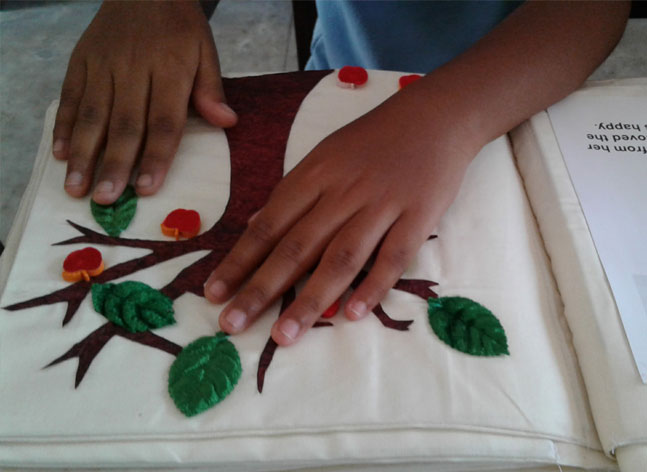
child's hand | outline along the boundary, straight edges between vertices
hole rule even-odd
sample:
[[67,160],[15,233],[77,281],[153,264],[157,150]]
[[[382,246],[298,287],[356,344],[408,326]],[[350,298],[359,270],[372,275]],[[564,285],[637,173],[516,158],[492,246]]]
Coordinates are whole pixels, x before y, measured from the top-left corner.
[[272,338],[282,346],[295,342],[346,289],[377,246],[381,249],[367,277],[353,294],[345,308],[347,318],[358,319],[370,312],[404,271],[456,195],[468,163],[483,145],[571,92],[595,69],[621,36],[630,9],[629,2],[526,2],[489,34],[457,58],[403,89],[376,109],[325,139],[280,183],[265,207],[255,216],[231,252],[216,269],[205,286],[205,294],[212,302],[223,302],[230,298],[248,276],[252,277],[221,314],[220,323],[225,332],[236,333],[245,329],[275,300],[321,259],[312,277],[272,329]]
[[213,273],[205,286],[205,295],[212,302],[223,302],[232,296],[248,277],[253,276],[220,315],[220,327],[228,333],[237,333],[248,327],[281,295],[321,259],[316,269],[301,292],[272,328],[272,337],[280,345],[292,344],[306,332],[326,309],[346,290],[378,245],[379,253],[367,277],[350,298],[345,308],[348,319],[359,319],[367,315],[386,294],[412,261],[420,247],[432,233],[442,215],[455,197],[468,164],[478,150],[459,126],[452,126],[450,118],[435,119],[436,109],[415,103],[415,96],[403,90],[379,107],[325,139],[279,184],[265,207],[251,219],[249,226],[230,253]]
[[138,194],[145,195],[154,194],[163,182],[178,146],[185,121],[190,96],[199,113],[215,126],[226,127],[234,125],[238,117],[224,103],[217,53],[208,23],[197,1],[185,2],[105,2],[73,51],[63,85],[53,136],[53,151],[56,158],[68,160],[65,188],[70,195],[81,198],[91,187],[98,155],[105,142],[106,146],[103,163],[93,197],[100,204],[110,204],[123,192],[138,157],[142,156],[136,187]]

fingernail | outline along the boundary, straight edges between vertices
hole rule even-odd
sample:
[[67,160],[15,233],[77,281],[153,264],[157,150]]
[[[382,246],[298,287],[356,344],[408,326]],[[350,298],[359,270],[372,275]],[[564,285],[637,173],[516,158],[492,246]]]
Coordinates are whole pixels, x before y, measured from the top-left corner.
[[58,153],[63,151],[65,147],[65,140],[59,138],[54,141],[53,147],[53,151],[54,153]]
[[83,180],[83,177],[81,173],[77,171],[72,171],[67,177],[65,181],[65,186],[77,186],[81,184]]
[[356,301],[349,304],[349,309],[352,319],[357,320],[364,318],[368,313],[367,307],[365,303],[360,301]]
[[143,188],[150,187],[153,183],[153,179],[151,175],[149,174],[143,174],[138,177],[138,178],[136,182],[136,186],[139,187],[145,187]]
[[225,295],[227,287],[226,287],[225,283],[219,280],[216,280],[215,282],[211,284],[208,288],[209,292],[214,299],[219,299]]
[[289,318],[282,321],[279,326],[279,331],[289,339],[294,340],[298,336],[300,329],[300,324],[294,320]]
[[114,183],[110,181],[101,181],[97,186],[95,190],[95,195],[100,194],[109,194],[113,193],[114,189]]
[[237,117],[237,115],[234,111],[234,110],[229,107],[226,103],[219,103],[219,106],[224,113],[229,115],[233,117]]
[[243,326],[245,322],[247,316],[244,312],[238,309],[233,309],[225,315],[225,319],[227,323],[231,326],[232,330],[235,332],[239,331]]

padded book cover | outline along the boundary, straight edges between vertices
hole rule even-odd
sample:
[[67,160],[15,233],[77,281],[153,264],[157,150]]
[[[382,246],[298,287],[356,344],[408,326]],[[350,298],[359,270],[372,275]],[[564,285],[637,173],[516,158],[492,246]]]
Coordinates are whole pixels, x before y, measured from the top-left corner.
[[[225,80],[228,102],[240,115],[239,125],[226,131],[215,129],[196,117],[190,119],[166,184],[156,196],[132,200],[125,197],[111,215],[96,216],[108,209],[93,209],[89,199],[72,199],[62,190],[66,164],[51,158],[50,139],[56,105],[48,111],[36,170],[22,212],[21,238],[15,253],[3,258],[6,281],[0,305],[0,464],[7,466],[183,467],[202,466],[227,470],[286,470],[318,466],[346,467],[378,464],[400,470],[407,464],[440,470],[542,466],[576,467],[591,470],[615,470],[616,466],[602,451],[551,269],[506,136],[489,143],[470,166],[459,195],[409,269],[368,319],[350,323],[341,314],[321,321],[295,347],[277,348],[269,338],[270,326],[300,287],[299,283],[245,333],[228,337],[218,332],[219,307],[202,298],[203,282],[241,234],[249,217],[263,205],[276,183],[325,136],[376,106],[398,90],[399,72],[369,71],[368,83],[358,89],[339,88],[335,71],[271,75]],[[90,247],[100,251],[105,270],[94,277],[84,272],[77,282],[62,280],[63,262],[70,252]],[[198,236],[176,240],[161,233],[160,224],[177,208],[197,210],[203,222]]]

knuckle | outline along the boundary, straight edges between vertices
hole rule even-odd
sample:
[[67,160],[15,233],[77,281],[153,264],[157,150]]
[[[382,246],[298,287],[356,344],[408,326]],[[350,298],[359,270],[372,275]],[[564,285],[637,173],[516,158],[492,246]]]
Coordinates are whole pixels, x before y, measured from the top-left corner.
[[322,304],[319,298],[312,296],[304,295],[301,296],[300,305],[305,311],[314,314],[321,314],[325,308],[322,308]]
[[130,161],[120,156],[114,156],[114,155],[110,158],[106,157],[104,161],[103,166],[101,172],[100,180],[103,178],[127,177],[130,170]]
[[274,238],[274,230],[271,224],[264,220],[258,217],[249,225],[248,230],[248,235],[254,242],[262,244],[268,244],[272,242]]
[[364,293],[367,300],[377,303],[385,297],[389,291],[393,288],[393,284],[390,283],[378,278],[376,274],[372,274],[366,278],[364,285]]
[[384,262],[388,265],[388,267],[399,274],[401,274],[407,269],[411,256],[410,250],[402,247],[398,247],[396,248],[392,248],[384,252],[383,257]]
[[151,118],[148,125],[148,133],[158,136],[174,136],[179,134],[182,127],[178,120],[171,117],[167,115],[159,115]]
[[351,249],[347,248],[343,248],[335,251],[329,256],[326,264],[333,273],[347,273],[356,270],[359,266],[357,253]]
[[245,275],[245,268],[249,265],[248,261],[244,258],[239,249],[234,248],[223,261],[221,265],[221,270],[219,270],[219,278],[225,282],[227,286],[239,283]]
[[53,138],[63,137],[67,137],[71,134],[72,128],[72,123],[67,119],[63,116],[59,114],[56,118],[54,127],[52,132]]
[[280,199],[286,194],[285,190],[286,186],[286,180],[290,179],[290,175],[289,173],[281,180],[280,180],[278,184],[271,190],[270,195],[270,199],[268,200]]
[[160,64],[162,69],[165,69],[170,71],[175,72],[175,77],[180,76],[184,73],[192,68],[192,63],[186,53],[174,51],[168,51],[164,59],[164,63]]
[[101,124],[102,116],[99,107],[93,104],[85,104],[81,106],[79,111],[77,121],[81,124],[89,126],[95,126]]
[[314,183],[322,181],[330,172],[329,168],[321,162],[314,162],[309,165],[302,170],[302,174],[299,179],[304,181],[311,185]]
[[118,115],[112,122],[110,128],[110,135],[114,137],[139,137],[143,132],[142,126],[137,119],[130,115]]
[[293,238],[289,238],[282,241],[277,247],[277,253],[281,258],[289,261],[293,261],[298,262],[302,260],[305,252],[305,246],[302,241]]
[[260,310],[264,306],[265,306],[269,299],[269,295],[268,290],[264,287],[258,284],[254,284],[246,288],[244,295],[246,300],[246,303],[251,310],[254,311]]
[[173,156],[165,155],[160,153],[147,150],[144,153],[142,157],[142,163],[141,168],[152,169],[156,170],[159,169],[163,169],[167,168],[172,160]]
[[61,90],[59,107],[73,107],[77,105],[78,99],[78,94],[75,88],[71,86],[63,86]]
[[295,184],[299,184],[299,178],[295,179],[294,172],[290,172],[284,176],[282,180],[275,186],[270,195],[270,200],[277,200],[281,201],[290,199],[295,198]]

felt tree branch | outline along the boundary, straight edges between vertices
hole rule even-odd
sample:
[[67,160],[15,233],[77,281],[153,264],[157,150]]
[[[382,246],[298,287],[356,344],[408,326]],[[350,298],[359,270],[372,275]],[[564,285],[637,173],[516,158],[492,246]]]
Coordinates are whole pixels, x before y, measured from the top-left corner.
[[168,241],[129,239],[118,237],[114,237],[103,234],[82,226],[70,220],[65,221],[84,235],[53,244],[53,246],[58,246],[83,243],[88,244],[116,246],[139,248],[143,248],[153,250],[162,248]]
[[[429,287],[437,285],[436,282],[420,279],[400,279],[393,288],[397,290],[405,291],[418,296],[424,300],[431,298],[438,298],[438,295]],[[278,346],[271,336],[269,337],[261,354],[257,371],[257,387],[259,394],[263,391],[265,376],[276,350]],[[373,314],[377,317],[384,327],[400,331],[407,331],[410,325],[415,320],[397,320],[390,318],[380,303],[373,310]],[[283,295],[281,307],[279,313],[279,317],[295,299],[296,293],[293,286]],[[351,284],[352,289],[356,289],[366,277],[369,271],[362,270]],[[332,326],[332,323],[325,321],[319,321],[312,326],[319,327]],[[436,237],[435,235],[428,239],[432,239]]]
[[186,293],[190,293],[202,297],[204,284],[214,268],[225,255],[219,250],[213,250],[208,254],[192,264],[180,271],[176,277],[159,291],[173,300]]
[[[261,354],[257,371],[257,388],[259,393],[262,393],[264,384],[265,374],[273,358],[275,352],[278,346],[276,342],[270,336],[267,341],[265,346]],[[294,300],[296,295],[296,291],[294,287],[292,287],[282,296],[282,303],[279,312],[279,317]]]
[[[425,300],[429,298],[436,298],[439,296],[429,287],[437,285],[437,282],[419,279],[400,279],[393,288],[399,290],[407,292],[417,296]],[[406,331],[413,320],[397,320],[390,318],[380,303],[374,308],[373,313],[385,327],[401,331]],[[351,284],[352,289],[356,289],[366,277],[368,274],[368,270],[362,270]]]
[[[259,359],[259,365],[257,371],[257,388],[259,393],[262,393],[264,384],[265,374],[272,360],[278,346],[271,336],[269,337]],[[295,299],[296,292],[294,287],[291,287],[283,296],[279,316],[280,316]],[[318,321],[313,326],[313,328],[326,327],[332,327],[333,323],[326,321]]]
[[131,333],[120,327],[110,322],[103,325],[99,328],[91,333],[84,339],[76,344],[64,354],[44,367],[47,368],[73,358],[79,358],[75,381],[75,388],[78,387],[94,359],[105,345],[115,336],[120,336],[143,345],[155,348],[176,356],[181,351],[182,347],[172,342],[149,331],[140,333]]
[[[171,282],[158,290],[173,301],[187,292],[203,297],[203,285],[211,272],[231,249],[246,227],[248,219],[265,204],[274,188],[283,177],[283,160],[291,127],[302,100],[329,71],[312,71],[223,80],[229,103],[238,113],[239,119],[237,126],[226,130],[230,153],[230,196],[223,214],[212,227],[196,237],[181,241],[130,239],[102,234],[67,220],[82,235],[55,244],[58,245],[83,244],[116,246],[149,249],[150,253],[110,267],[93,279],[93,283],[103,284],[127,276],[169,260],[195,251],[208,250],[207,254],[180,271]],[[48,367],[73,358],[79,359],[76,377],[76,387],[80,384],[94,359],[115,335],[177,356],[183,348],[150,331],[131,333],[109,321],[72,346],[67,352],[50,363]],[[65,302],[67,306],[63,326],[70,321],[91,289],[92,283],[82,280],[65,288],[6,307],[10,311]],[[436,284],[430,281],[402,279],[393,287],[423,297],[437,297],[430,287]],[[271,362],[277,346],[269,339],[263,351],[257,375],[258,389],[262,391],[265,373]],[[413,320],[393,320],[380,305],[373,312],[386,328],[406,331]],[[284,295],[282,311],[294,298],[294,288]],[[353,283],[353,289],[367,276],[364,270]],[[315,327],[333,326],[328,322],[318,322]]]
[[[289,132],[301,102],[310,91],[330,71],[317,71],[300,74],[284,74],[224,80],[229,103],[238,112],[239,120],[237,126],[226,131],[230,151],[231,171],[229,200],[221,219],[204,233],[192,239],[180,241],[165,241],[130,239],[105,235],[69,221],[67,222],[83,235],[56,244],[63,245],[82,243],[150,249],[152,253],[110,267],[99,276],[93,279],[93,283],[104,283],[127,276],[179,256],[199,250],[210,250],[209,254],[184,269],[161,291],[172,300],[188,292],[202,297],[203,285],[209,274],[232,247],[245,228],[249,218],[265,204],[272,190],[283,176],[283,160]],[[109,323],[89,335],[50,365],[78,356],[77,386],[94,358],[115,334],[132,341],[148,345],[155,340],[155,348],[162,338],[156,335],[132,335]],[[13,311],[64,302],[68,304],[63,325],[70,321],[91,289],[91,282],[79,281],[68,287],[6,307],[7,310]]]
[[[105,270],[94,282],[103,283],[132,274],[138,271],[197,250],[212,250],[212,254],[202,259],[203,263],[191,265],[194,269],[181,271],[182,281],[177,278],[165,290],[173,294],[176,290],[201,295],[205,272],[212,270],[232,247],[244,229],[250,216],[264,205],[273,189],[283,176],[283,160],[290,129],[302,100],[310,91],[330,71],[315,71],[304,75],[284,74],[236,79],[225,79],[229,103],[238,111],[239,119],[238,125],[226,131],[230,150],[231,170],[230,197],[221,219],[204,233],[192,239],[180,241],[162,241],[130,239],[105,235],[69,221],[83,235],[57,244],[62,245],[78,243],[146,248],[152,250],[151,254],[122,263]],[[6,307],[10,311],[67,301],[72,307],[66,316],[68,322],[91,287],[84,281],[54,292]]]
[[53,304],[63,302],[68,302],[68,307],[62,324],[65,326],[73,317],[77,311],[81,303],[90,290],[92,283],[97,283],[105,283],[124,276],[155,265],[177,256],[165,255],[160,255],[157,251],[145,256],[127,261],[123,263],[116,265],[106,270],[100,275],[94,278],[93,282],[79,281],[70,286],[56,291],[49,294],[31,299],[5,307],[4,308],[10,311],[15,311],[33,307]]

